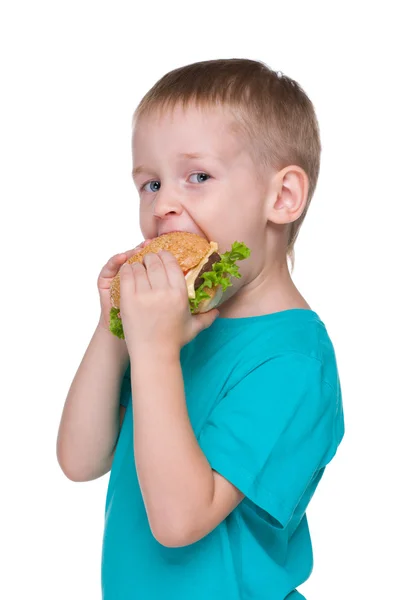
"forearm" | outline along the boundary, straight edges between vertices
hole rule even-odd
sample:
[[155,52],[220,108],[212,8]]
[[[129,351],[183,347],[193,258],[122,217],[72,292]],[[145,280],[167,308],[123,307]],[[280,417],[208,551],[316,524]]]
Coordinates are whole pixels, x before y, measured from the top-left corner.
[[179,357],[170,353],[166,349],[165,353],[147,355],[143,353],[131,358],[131,373],[134,419],[134,448],[137,473],[150,525],[154,534],[157,539],[179,539],[180,533],[183,539],[193,524],[193,515],[206,515],[207,507],[212,505],[214,490],[214,480],[212,470],[195,437],[187,411],[183,380]]
[[101,476],[106,470],[119,433],[119,397],[122,378],[129,363],[129,354],[124,340],[120,340],[99,325],[94,333],[71,385],[64,406],[57,439],[57,459],[64,473],[73,480],[86,481]]

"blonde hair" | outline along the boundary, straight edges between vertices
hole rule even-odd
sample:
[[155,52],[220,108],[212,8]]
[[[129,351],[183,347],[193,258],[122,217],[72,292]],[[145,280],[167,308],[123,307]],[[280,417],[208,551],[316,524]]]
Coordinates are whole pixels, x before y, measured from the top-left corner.
[[309,183],[309,189],[305,208],[301,216],[289,226],[286,254],[294,269],[294,246],[314,193],[319,175],[321,148],[319,126],[312,102],[298,83],[279,72],[274,71],[262,62],[246,59],[219,59],[194,63],[173,70],[165,75],[148,91],[139,104],[133,116],[133,124],[142,114],[147,114],[156,109],[172,108],[179,103],[184,107],[193,102],[197,106],[221,105],[231,109],[237,120],[237,125],[250,139],[256,164],[267,170],[272,169],[278,171],[289,165],[299,165],[306,173]]

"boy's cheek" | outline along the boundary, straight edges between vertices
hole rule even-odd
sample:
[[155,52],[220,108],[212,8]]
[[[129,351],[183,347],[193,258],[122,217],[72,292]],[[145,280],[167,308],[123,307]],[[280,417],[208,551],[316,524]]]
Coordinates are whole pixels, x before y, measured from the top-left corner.
[[152,239],[157,237],[157,233],[154,218],[151,213],[146,208],[146,214],[142,211],[140,215],[140,228],[144,240],[148,239]]

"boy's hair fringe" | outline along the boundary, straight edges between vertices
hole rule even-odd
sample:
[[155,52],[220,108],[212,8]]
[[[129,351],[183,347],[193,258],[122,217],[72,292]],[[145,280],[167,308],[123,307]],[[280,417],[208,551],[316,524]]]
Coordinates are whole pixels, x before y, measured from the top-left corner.
[[143,114],[147,114],[156,109],[173,108],[178,103],[185,107],[190,103],[203,107],[218,105],[230,108],[237,119],[238,126],[250,139],[256,161],[264,169],[280,170],[290,165],[300,166],[308,176],[309,186],[307,201],[302,215],[294,222],[290,224],[286,253],[294,270],[294,246],[316,188],[320,167],[321,144],[319,127],[313,104],[299,84],[279,71],[275,72],[263,62],[246,59],[219,59],[194,63],[173,70],[166,74],[148,91],[139,104],[134,114],[133,123]]

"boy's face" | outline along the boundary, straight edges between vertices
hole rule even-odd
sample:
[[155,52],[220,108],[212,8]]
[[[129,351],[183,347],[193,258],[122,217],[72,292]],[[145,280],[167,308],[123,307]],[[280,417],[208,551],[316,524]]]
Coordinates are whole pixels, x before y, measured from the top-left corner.
[[133,167],[134,181],[140,196],[140,226],[145,239],[155,237],[164,233],[177,230],[197,233],[218,244],[220,254],[230,249],[234,241],[244,242],[252,252],[250,258],[238,264],[242,279],[232,279],[233,286],[225,294],[230,296],[238,289],[257,275],[262,267],[265,252],[266,210],[265,205],[266,191],[262,186],[244,138],[232,130],[233,117],[219,108],[200,109],[190,105],[185,111],[180,106],[159,116],[154,114],[139,119],[133,132]]

